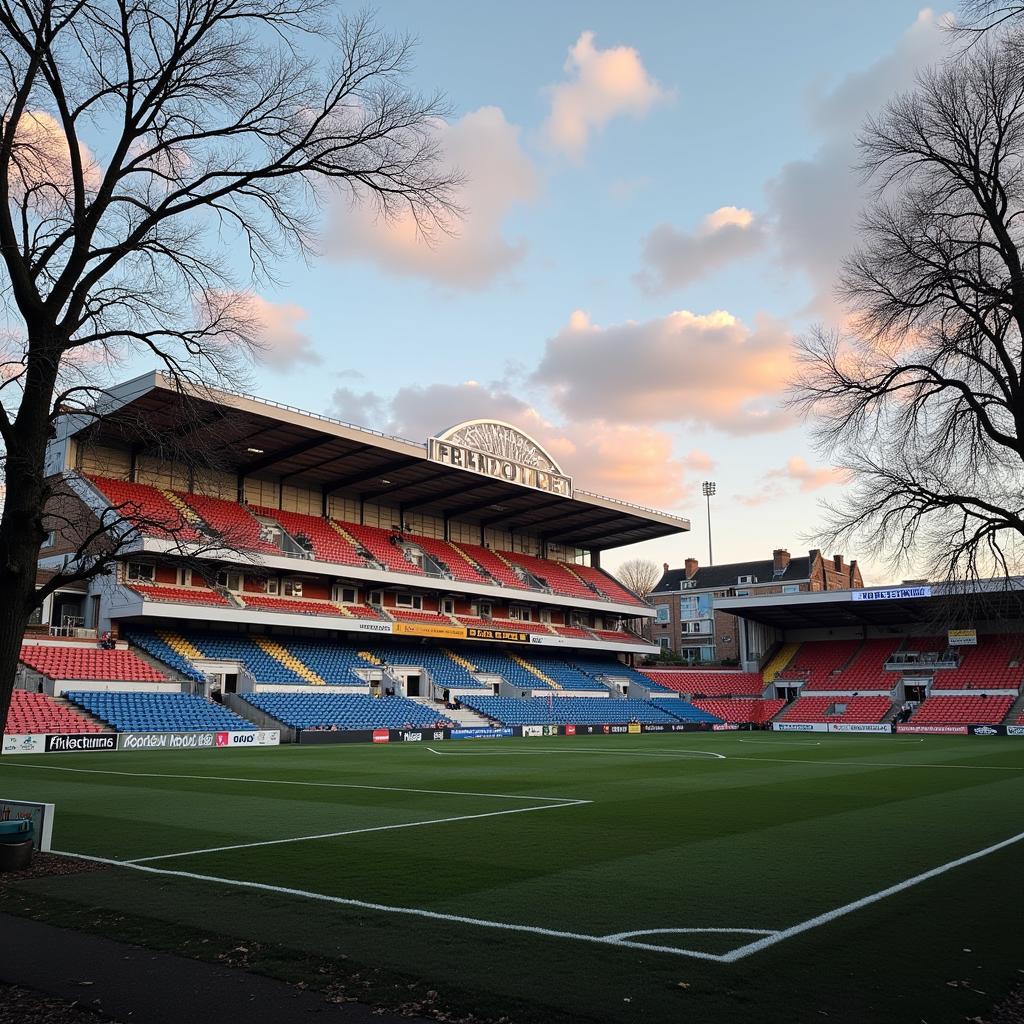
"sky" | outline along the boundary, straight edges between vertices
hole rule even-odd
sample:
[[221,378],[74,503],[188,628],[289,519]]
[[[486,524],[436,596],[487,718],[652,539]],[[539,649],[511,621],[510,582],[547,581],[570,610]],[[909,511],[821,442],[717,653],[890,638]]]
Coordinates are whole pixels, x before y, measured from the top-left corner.
[[[278,266],[279,285],[258,291],[267,345],[251,381],[256,394],[420,441],[465,418],[490,417],[513,422],[544,443],[579,487],[686,516],[694,524],[690,534],[608,553],[607,568],[638,555],[678,566],[687,555],[708,560],[707,525],[701,480],[718,483],[712,506],[715,562],[769,557],[775,546],[805,552],[821,519],[820,501],[838,499],[845,481],[781,401],[793,371],[793,342],[814,324],[842,322],[832,291],[839,262],[856,243],[856,220],[866,192],[856,165],[855,136],[865,117],[913,82],[915,70],[942,57],[950,42],[939,26],[945,11],[896,0],[687,3],[522,2],[512,5],[390,0],[376,14],[382,27],[419,38],[410,85],[447,94],[451,114],[437,128],[447,159],[464,173],[462,224],[429,247],[405,223],[385,224],[341,198],[325,209],[317,259]],[[886,580],[865,553],[853,550],[871,583]]]

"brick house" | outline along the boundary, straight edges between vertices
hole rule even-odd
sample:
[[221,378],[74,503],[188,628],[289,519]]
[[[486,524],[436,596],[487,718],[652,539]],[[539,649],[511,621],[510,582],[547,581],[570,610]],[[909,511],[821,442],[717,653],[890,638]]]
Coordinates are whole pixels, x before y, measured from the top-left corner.
[[841,554],[826,559],[818,549],[813,549],[805,556],[793,558],[785,548],[774,549],[770,559],[701,567],[695,558],[687,558],[682,569],[672,569],[665,562],[663,575],[649,599],[658,611],[652,627],[652,641],[694,663],[734,662],[739,658],[739,638],[736,616],[714,608],[715,599],[863,588],[863,580],[856,560],[847,563]]

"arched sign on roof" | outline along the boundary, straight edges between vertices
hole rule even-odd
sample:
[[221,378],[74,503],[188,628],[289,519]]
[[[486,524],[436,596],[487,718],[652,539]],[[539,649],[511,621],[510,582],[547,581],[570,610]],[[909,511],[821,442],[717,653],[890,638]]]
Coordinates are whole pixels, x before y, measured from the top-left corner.
[[572,482],[549,453],[539,443],[511,424],[496,420],[477,419],[454,425],[428,441],[428,455],[431,460],[450,467],[462,469],[499,480],[568,497],[572,497]]

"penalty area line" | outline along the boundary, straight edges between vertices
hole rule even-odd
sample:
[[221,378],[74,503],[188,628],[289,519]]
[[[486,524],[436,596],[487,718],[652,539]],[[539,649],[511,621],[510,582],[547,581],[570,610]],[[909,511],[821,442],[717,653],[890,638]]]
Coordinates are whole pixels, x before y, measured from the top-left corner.
[[624,938],[591,935],[530,925],[496,921],[410,907],[395,906],[329,895],[300,889],[184,871],[153,867],[148,865],[64,851],[52,851],[59,855],[160,876],[174,877],[296,897],[324,903],[405,916],[411,916],[449,923],[461,924],[490,929],[522,933],[599,945],[633,949],[717,962],[723,962],[723,956],[698,950],[690,950],[633,941]]

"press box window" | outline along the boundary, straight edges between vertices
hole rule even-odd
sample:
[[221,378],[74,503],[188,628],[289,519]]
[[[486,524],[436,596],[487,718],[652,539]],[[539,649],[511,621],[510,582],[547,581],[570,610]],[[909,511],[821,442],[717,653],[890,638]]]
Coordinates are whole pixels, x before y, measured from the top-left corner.
[[128,562],[126,572],[126,579],[130,581],[136,581],[153,582],[155,577],[155,567],[151,564]]
[[395,599],[396,607],[417,610],[422,610],[422,596],[417,594],[398,593]]

